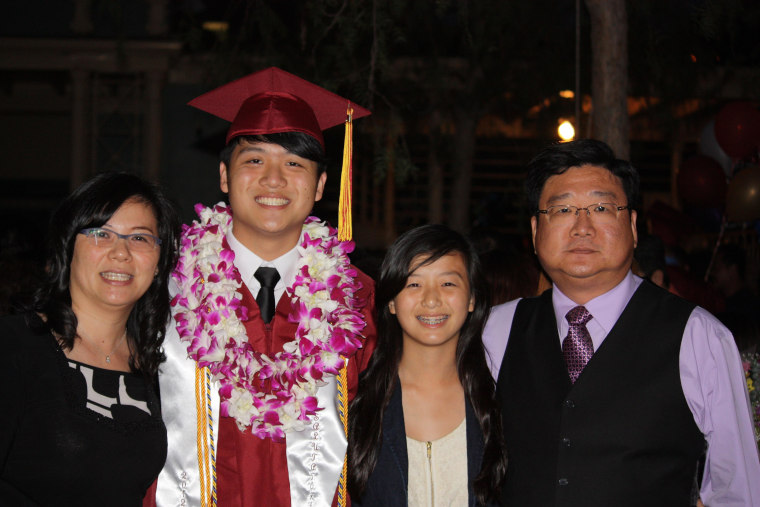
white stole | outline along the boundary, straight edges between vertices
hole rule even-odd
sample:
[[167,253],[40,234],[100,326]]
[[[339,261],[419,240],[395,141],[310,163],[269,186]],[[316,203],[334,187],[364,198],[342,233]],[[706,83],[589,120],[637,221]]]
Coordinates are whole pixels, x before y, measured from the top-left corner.
[[320,387],[317,392],[318,406],[324,408],[310,418],[310,423],[303,431],[286,433],[287,458],[291,498],[291,506],[330,506],[334,497],[342,469],[347,446],[347,441],[338,411],[338,390],[336,377],[332,376],[327,379],[327,385]]
[[[195,361],[188,358],[186,343],[180,341],[173,319],[166,334],[164,345],[167,360],[160,368],[159,380],[163,419],[167,429],[168,449],[166,462],[158,478],[156,497],[156,506],[201,506],[201,492],[197,442],[198,437],[195,392]],[[210,391],[214,437],[218,436],[219,409],[220,403],[217,382],[213,382]],[[209,445],[216,445],[211,441],[209,428],[205,427]]]
[[[167,428],[168,450],[166,462],[158,478],[156,497],[158,507],[191,506],[200,506],[201,491],[197,444],[198,440],[195,392],[195,361],[188,357],[186,344],[180,340],[172,319],[168,326],[164,345],[167,361],[160,366],[159,380],[163,419]],[[323,407],[302,432],[286,432],[286,449],[292,506],[330,506],[338,484],[347,445],[344,430],[338,414],[337,403],[337,378],[329,376],[326,384],[317,390],[318,406]],[[210,396],[214,440],[218,436],[220,399],[218,392],[219,384],[215,380],[211,383]],[[210,428],[204,427],[209,447],[217,448],[216,442],[211,440]]]

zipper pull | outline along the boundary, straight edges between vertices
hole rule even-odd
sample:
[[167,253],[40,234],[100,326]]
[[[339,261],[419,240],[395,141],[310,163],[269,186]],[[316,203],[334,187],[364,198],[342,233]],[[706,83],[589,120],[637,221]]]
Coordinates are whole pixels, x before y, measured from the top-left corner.
[[428,441],[426,442],[427,452],[427,457],[429,461],[431,458],[431,456],[432,442]]

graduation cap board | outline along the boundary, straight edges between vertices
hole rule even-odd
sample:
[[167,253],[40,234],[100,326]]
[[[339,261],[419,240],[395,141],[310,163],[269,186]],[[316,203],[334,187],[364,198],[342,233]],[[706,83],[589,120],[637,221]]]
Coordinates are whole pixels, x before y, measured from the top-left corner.
[[232,123],[225,138],[228,144],[234,137],[289,132],[301,132],[313,136],[324,147],[323,131],[344,122],[345,130],[343,164],[341,175],[338,230],[340,240],[350,240],[352,236],[351,215],[352,147],[352,120],[370,115],[370,111],[321,87],[276,67],[271,67],[243,77],[208,92],[190,101],[189,105]]

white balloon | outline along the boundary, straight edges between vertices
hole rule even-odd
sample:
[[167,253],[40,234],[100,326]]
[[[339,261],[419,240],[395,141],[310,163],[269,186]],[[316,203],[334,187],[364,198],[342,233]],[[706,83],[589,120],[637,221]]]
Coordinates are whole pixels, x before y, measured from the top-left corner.
[[716,160],[723,169],[729,179],[733,174],[733,162],[730,156],[725,153],[717,141],[715,133],[715,120],[713,119],[706,124],[701,133],[699,147],[702,154],[709,156]]

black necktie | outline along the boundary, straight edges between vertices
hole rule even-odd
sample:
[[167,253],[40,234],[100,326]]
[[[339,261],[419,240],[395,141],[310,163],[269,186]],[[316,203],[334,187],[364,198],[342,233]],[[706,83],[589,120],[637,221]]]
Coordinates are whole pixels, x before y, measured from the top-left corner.
[[275,303],[274,288],[280,276],[276,268],[268,267],[259,267],[253,276],[261,283],[261,287],[256,298],[257,303],[260,309],[261,315],[265,323],[269,323],[272,319],[275,312]]

